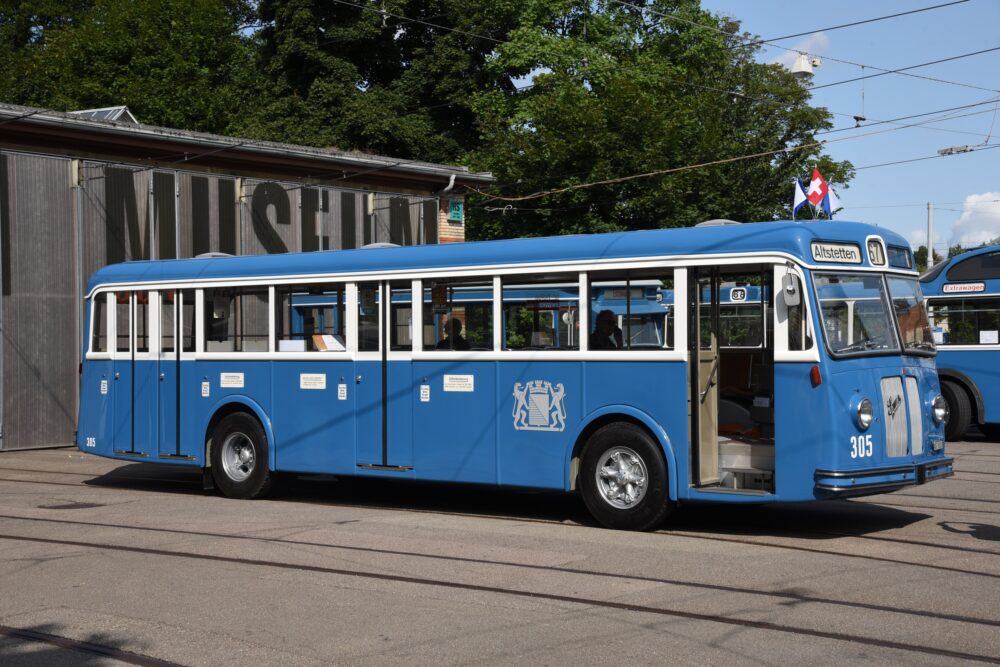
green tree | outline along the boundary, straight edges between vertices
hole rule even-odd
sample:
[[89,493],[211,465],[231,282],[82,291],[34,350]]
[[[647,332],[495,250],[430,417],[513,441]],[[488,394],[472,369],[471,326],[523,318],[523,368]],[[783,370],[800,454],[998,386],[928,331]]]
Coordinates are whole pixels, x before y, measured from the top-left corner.
[[261,105],[242,127],[247,135],[274,138],[310,145],[324,145],[424,160],[455,161],[477,141],[473,113],[466,102],[477,89],[497,86],[494,74],[485,67],[493,49],[514,23],[521,0],[387,0],[377,3],[336,2],[323,0],[262,0],[258,8],[264,28],[259,32],[261,67],[267,76]]
[[[612,1],[530,0],[520,24],[487,64],[498,80],[504,75],[532,76],[533,85],[513,94],[498,88],[480,91],[473,99],[482,141],[466,158],[475,168],[493,170],[500,183],[493,194],[511,199],[484,197],[471,205],[470,236],[478,238],[684,226],[712,218],[763,220],[790,216],[793,176],[807,176],[815,164],[828,179],[844,185],[854,173],[850,163],[831,161],[816,144],[815,132],[830,127],[829,112],[809,106],[809,92],[782,67],[755,62],[756,47],[746,45],[738,25],[701,10],[697,0],[656,1],[645,3],[647,11]],[[553,189],[546,197],[518,200],[517,196]],[[759,153],[762,157],[731,161],[727,159]],[[653,176],[629,179],[625,176],[660,172]],[[805,148],[784,153],[773,151],[800,146]]]
[[33,26],[26,33],[36,37],[18,42],[8,52],[8,67],[0,76],[0,100],[60,110],[68,110],[126,104],[143,123],[186,129],[225,132],[231,129],[233,118],[244,112],[255,90],[253,48],[237,31],[250,15],[250,5],[244,0],[231,0],[225,4],[210,0],[96,0],[91,3],[35,3],[74,6],[71,20],[30,19]]
[[[927,259],[928,254],[926,245],[920,246],[914,251],[914,259],[917,271],[921,273],[925,272],[928,268]],[[931,264],[932,267],[945,259],[936,251],[934,251],[934,260]]]

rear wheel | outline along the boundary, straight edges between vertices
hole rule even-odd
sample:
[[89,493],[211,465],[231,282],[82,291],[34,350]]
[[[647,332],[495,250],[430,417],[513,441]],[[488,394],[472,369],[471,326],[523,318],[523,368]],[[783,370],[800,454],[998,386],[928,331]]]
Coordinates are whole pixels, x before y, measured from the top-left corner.
[[957,441],[963,438],[971,422],[971,405],[968,395],[963,388],[952,382],[945,381],[941,383],[941,393],[949,407],[949,416],[945,426],[945,436],[947,441]]
[[580,474],[580,486],[585,504],[594,518],[606,527],[627,530],[649,530],[659,525],[673,507],[668,494],[667,467],[660,447],[642,428],[630,423],[612,423],[601,428],[591,436],[584,450]]
[[268,448],[266,436],[259,422],[255,417],[243,412],[238,412],[227,416],[220,421],[213,434],[211,454],[212,472],[215,483],[225,496],[233,498],[256,498],[266,494],[271,484],[271,476],[268,467]]

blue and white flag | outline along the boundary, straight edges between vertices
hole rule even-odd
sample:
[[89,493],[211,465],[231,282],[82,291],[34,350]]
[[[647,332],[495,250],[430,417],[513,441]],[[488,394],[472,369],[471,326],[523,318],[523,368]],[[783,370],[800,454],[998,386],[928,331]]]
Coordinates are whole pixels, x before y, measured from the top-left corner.
[[793,218],[798,211],[807,201],[807,199],[801,183],[798,178],[793,179],[794,185],[793,214]]
[[828,218],[832,220],[833,212],[843,207],[842,204],[832,188],[829,188],[826,195],[821,202],[821,206]]

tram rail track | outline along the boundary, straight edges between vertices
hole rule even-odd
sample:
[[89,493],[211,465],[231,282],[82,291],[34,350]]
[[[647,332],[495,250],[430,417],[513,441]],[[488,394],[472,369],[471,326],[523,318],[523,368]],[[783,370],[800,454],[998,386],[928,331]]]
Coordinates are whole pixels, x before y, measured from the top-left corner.
[[179,664],[136,653],[108,645],[72,639],[67,637],[4,625],[0,625],[0,634],[12,639],[46,644],[86,655],[110,658],[119,662],[142,667],[182,667]]
[[[744,531],[731,535],[711,535],[700,532],[668,527],[659,529],[658,534],[682,537],[820,554],[916,567],[996,579],[1000,579],[1000,574],[942,565],[903,560],[865,554],[849,553],[800,545],[768,542],[748,538]],[[1000,557],[1000,551],[881,536],[863,535],[838,531],[814,531],[783,531],[770,537],[795,539],[803,537],[822,538],[852,538],[860,540],[928,547],[941,550]],[[434,514],[551,525],[566,525],[566,522],[515,515],[505,515],[393,506],[393,510],[407,513]],[[387,509],[386,505],[356,503],[308,499],[312,503],[321,503],[340,507],[383,511]],[[59,482],[0,478],[0,482],[7,482],[89,488],[94,487],[79,483]],[[115,481],[151,481],[161,485],[162,480],[143,478],[129,478],[117,477]],[[713,527],[733,532],[734,526],[715,523]],[[305,502],[289,498],[288,502]]]
[[254,559],[177,550],[122,545],[103,542],[94,542],[0,533],[0,540],[16,541],[176,558],[322,574],[483,593],[539,600],[658,616],[700,621],[745,628],[819,638],[906,652],[1000,665],[999,657],[907,642],[893,641],[864,635],[821,630],[788,624],[696,612],[662,606],[643,605],[604,599],[453,581],[442,579],[293,563],[263,559]]
[[846,607],[995,627],[1000,627],[1000,620],[965,615],[947,614],[925,610],[901,609],[896,607],[803,594],[798,592],[780,591],[661,577],[552,565],[540,565],[513,561],[477,558],[324,542],[168,528],[135,526],[111,523],[0,514],[1,519],[92,528],[107,528],[119,530],[243,541],[286,546],[309,547],[378,555],[396,556],[446,562],[453,562],[539,571],[678,586],[729,593],[738,593],[778,599]]

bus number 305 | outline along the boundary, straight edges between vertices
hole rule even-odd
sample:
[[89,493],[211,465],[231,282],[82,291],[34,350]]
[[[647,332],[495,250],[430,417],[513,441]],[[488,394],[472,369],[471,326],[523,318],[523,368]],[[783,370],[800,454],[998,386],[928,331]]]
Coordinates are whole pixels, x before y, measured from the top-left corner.
[[872,434],[851,436],[851,459],[868,457],[872,456],[873,451]]

